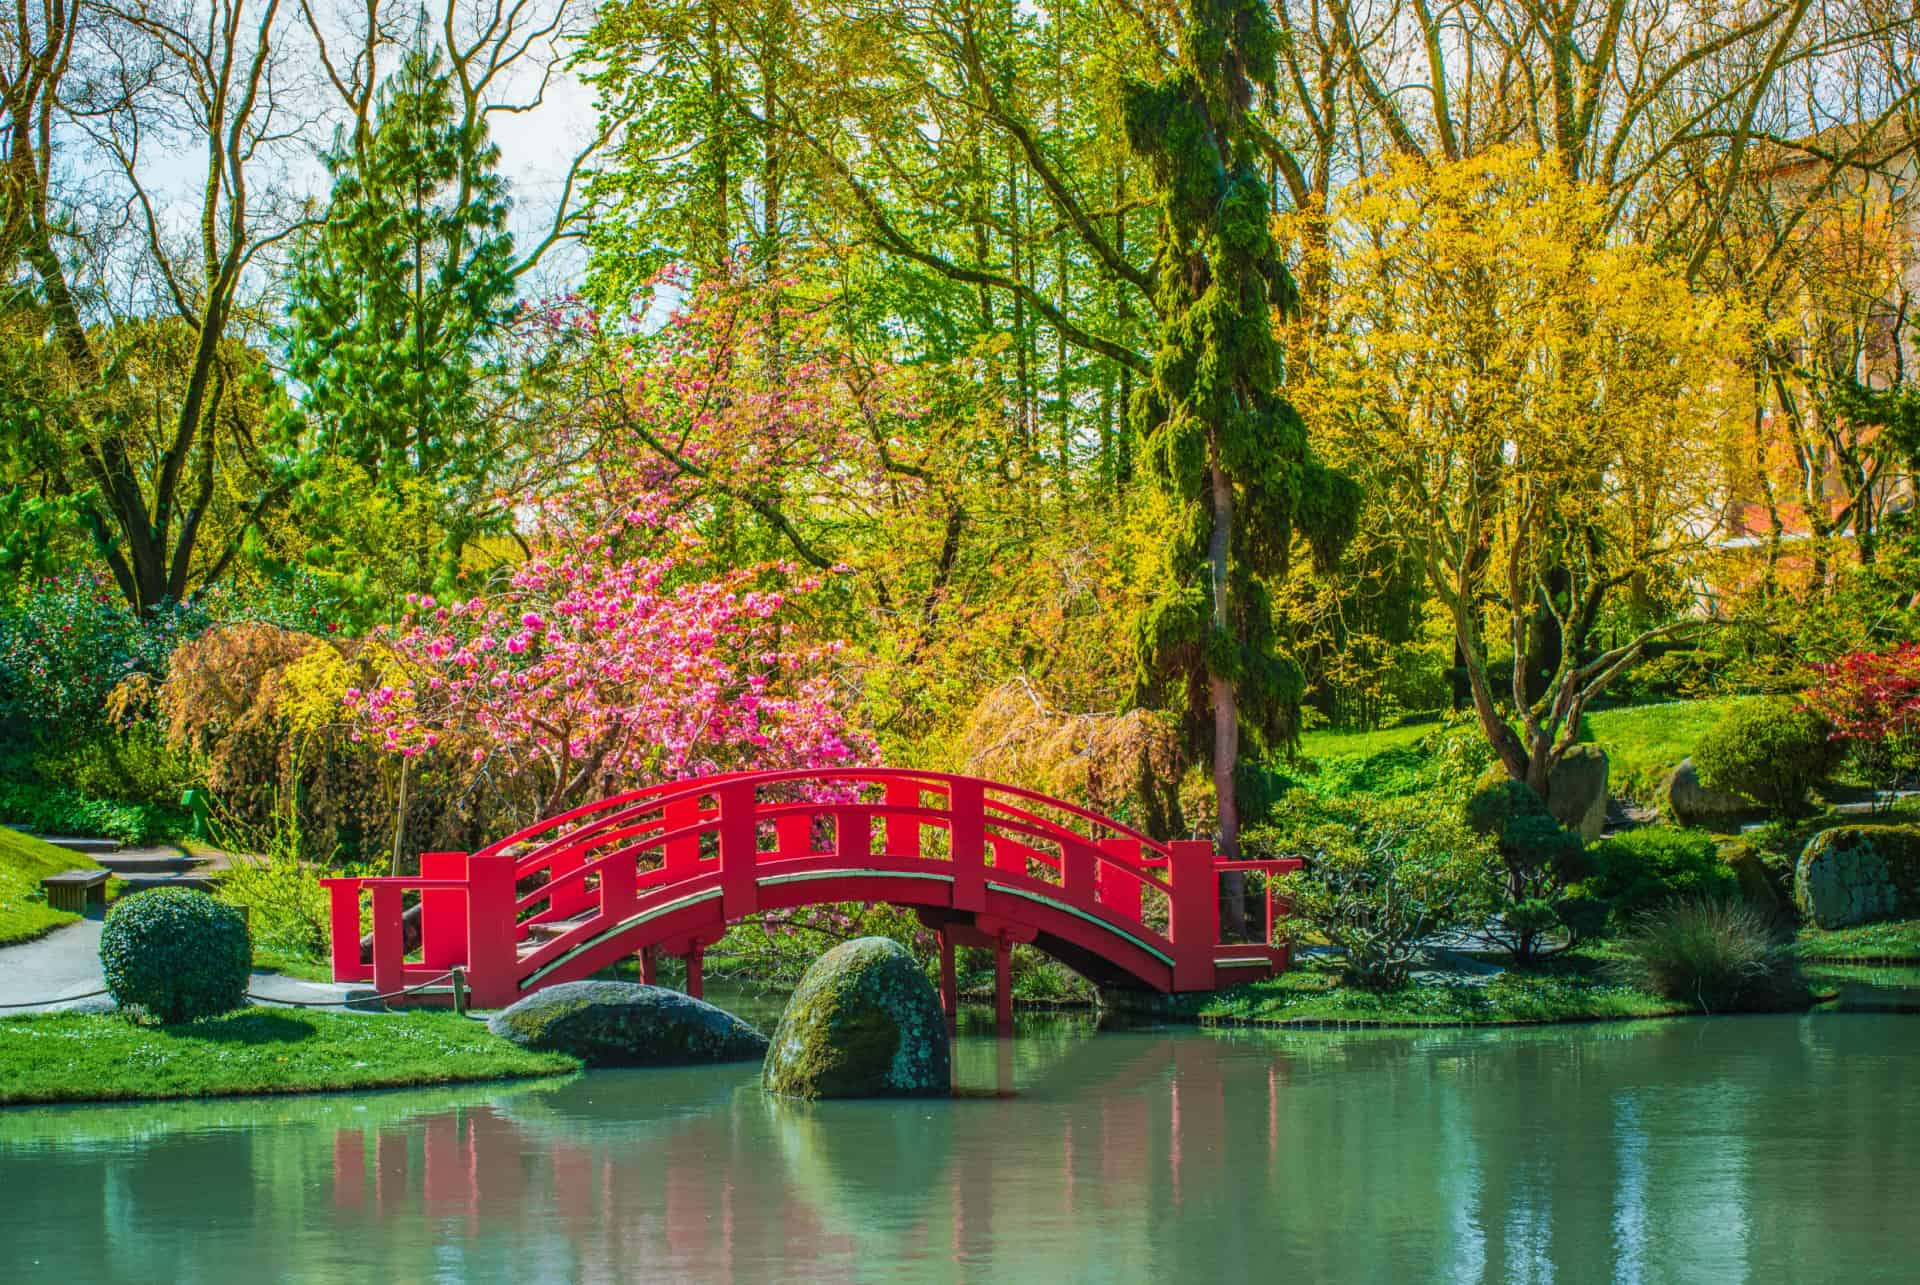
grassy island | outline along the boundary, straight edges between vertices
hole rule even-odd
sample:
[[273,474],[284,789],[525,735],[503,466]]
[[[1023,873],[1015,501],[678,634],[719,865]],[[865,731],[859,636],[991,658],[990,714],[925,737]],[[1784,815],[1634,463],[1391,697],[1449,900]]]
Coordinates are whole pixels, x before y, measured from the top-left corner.
[[142,1026],[116,1014],[50,1014],[0,1020],[0,1105],[314,1092],[429,1085],[559,1075],[580,1069],[573,1057],[524,1050],[489,1033],[483,1024],[450,1013],[356,1014],[258,1007],[175,1026]]

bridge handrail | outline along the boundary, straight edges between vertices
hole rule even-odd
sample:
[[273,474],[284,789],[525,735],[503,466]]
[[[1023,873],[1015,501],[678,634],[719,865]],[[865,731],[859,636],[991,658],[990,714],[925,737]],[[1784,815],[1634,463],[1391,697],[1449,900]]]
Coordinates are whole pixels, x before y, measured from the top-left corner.
[[[588,860],[558,875],[516,900],[516,913],[524,912],[586,881],[589,875],[615,860],[640,861],[651,850],[719,829],[720,817],[708,814],[690,825],[642,837],[638,841]],[[1106,852],[1093,841],[1019,809],[1006,809],[1011,815],[994,823],[1026,837],[1059,841],[1063,836],[1090,853],[1097,862],[1114,866],[1146,887],[1172,896],[1172,884],[1148,872],[1142,863],[1128,856]],[[934,825],[950,821],[951,811],[919,805],[798,801],[778,803],[755,809],[756,819],[776,820],[789,815],[818,816],[856,810],[893,817],[914,816]],[[1028,849],[1030,857],[1065,874],[1062,860],[1038,849]],[[755,853],[757,861],[784,857],[777,851]],[[665,869],[655,866],[640,877]],[[949,859],[926,858],[938,865]]]
[[1077,818],[1115,837],[1137,840],[1146,849],[1165,856],[1167,844],[1125,824],[1059,798],[1005,783],[961,774],[897,768],[836,768],[730,772],[644,787],[581,806],[525,828],[482,849],[475,855],[494,855],[582,817],[616,808],[616,814],[597,818],[585,826],[557,837],[516,859],[526,869],[536,869],[557,845],[561,850],[601,828],[676,803],[708,796],[716,785],[750,781],[754,787],[797,781],[878,785],[899,782],[914,782],[948,791],[957,783],[979,784],[983,791],[1035,802]]

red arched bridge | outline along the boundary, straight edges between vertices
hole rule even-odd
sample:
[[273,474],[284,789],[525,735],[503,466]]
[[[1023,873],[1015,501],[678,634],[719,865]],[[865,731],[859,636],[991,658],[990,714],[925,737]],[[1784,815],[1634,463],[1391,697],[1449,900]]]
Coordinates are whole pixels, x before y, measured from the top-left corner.
[[[660,953],[686,959],[690,993],[700,992],[702,954],[733,924],[761,912],[843,901],[910,906],[942,940],[942,1002],[954,1013],[953,950],[956,944],[994,949],[1001,1022],[1009,1020],[1009,949],[1031,943],[1099,984],[1163,992],[1203,991],[1276,973],[1288,965],[1287,947],[1274,944],[1276,901],[1269,891],[1261,941],[1221,943],[1219,877],[1228,872],[1284,872],[1298,861],[1226,861],[1205,841],[1160,841],[1066,801],[991,781],[942,773],[878,769],[728,773],[665,784],[611,797],[538,823],[474,853],[425,852],[418,876],[329,879],[335,981],[369,982],[383,994],[439,981],[461,967],[474,1005],[500,1007],[547,985],[586,977],[624,957],[638,955],[647,981]],[[371,900],[371,957],[362,947],[363,905]],[[408,933],[409,903],[418,902],[417,934]]]

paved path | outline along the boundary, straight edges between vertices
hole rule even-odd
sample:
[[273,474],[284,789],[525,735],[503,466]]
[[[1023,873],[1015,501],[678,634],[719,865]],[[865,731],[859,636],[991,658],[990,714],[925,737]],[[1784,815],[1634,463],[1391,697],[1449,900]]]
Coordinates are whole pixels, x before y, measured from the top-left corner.
[[[28,1004],[32,1007],[0,1009],[0,1015],[71,1010],[96,1011],[113,1007],[108,996],[72,1001],[65,1000],[105,987],[98,956],[101,919],[89,917],[25,944],[0,948],[0,1005]],[[259,999],[309,1003],[341,1000],[371,993],[368,987],[309,982],[274,973],[254,972],[248,988]],[[66,1002],[40,1003],[48,999]]]

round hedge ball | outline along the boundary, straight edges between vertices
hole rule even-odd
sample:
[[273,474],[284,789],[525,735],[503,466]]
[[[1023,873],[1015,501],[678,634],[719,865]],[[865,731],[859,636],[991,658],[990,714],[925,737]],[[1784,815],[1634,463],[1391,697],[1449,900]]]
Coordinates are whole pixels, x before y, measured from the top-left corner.
[[251,969],[251,941],[242,912],[204,892],[176,888],[137,893],[118,902],[104,923],[99,948],[107,989],[121,1008],[136,1008],[162,1022],[175,1023],[225,1012],[242,1006]]

